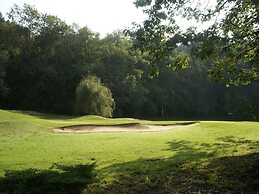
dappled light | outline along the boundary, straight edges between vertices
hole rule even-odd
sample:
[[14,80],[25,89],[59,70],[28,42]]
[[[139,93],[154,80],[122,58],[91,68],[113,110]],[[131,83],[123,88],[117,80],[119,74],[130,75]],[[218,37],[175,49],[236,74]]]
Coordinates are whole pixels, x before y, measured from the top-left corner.
[[[189,141],[180,141],[178,142],[170,142],[170,149],[177,153],[172,157],[148,159],[140,159],[135,161],[111,165],[105,170],[115,172],[116,176],[115,180],[112,184],[108,184],[101,192],[98,190],[91,190],[91,192],[96,193],[108,192],[115,193],[170,193],[174,192],[185,193],[223,193],[231,191],[232,192],[254,193],[258,192],[259,170],[258,172],[259,156],[258,152],[245,155],[229,156],[218,158],[212,154],[198,149],[193,149]],[[202,163],[202,160],[207,161]]]

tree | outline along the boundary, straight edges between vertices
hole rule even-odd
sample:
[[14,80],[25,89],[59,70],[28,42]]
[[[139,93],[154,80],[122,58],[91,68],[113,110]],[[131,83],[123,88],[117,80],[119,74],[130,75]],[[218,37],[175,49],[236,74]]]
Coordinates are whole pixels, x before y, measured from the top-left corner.
[[[2,16],[1,11],[0,14],[0,49],[0,100],[1,98],[6,96],[8,92],[8,88],[5,81],[6,70],[8,61],[8,53],[5,46],[5,28],[9,28],[8,27],[7,23]],[[1,107],[1,103],[0,105]]]
[[8,88],[5,82],[6,66],[7,61],[8,59],[6,52],[0,50],[0,98],[2,97],[6,97],[8,93]]
[[[204,60],[210,60],[212,65],[209,70],[210,76],[217,80],[224,81],[227,85],[234,84],[248,84],[259,79],[259,64],[258,66],[259,54],[258,48],[259,42],[259,5],[257,0],[226,0],[208,1],[207,5],[205,1],[199,0],[135,0],[136,7],[145,7],[144,12],[150,17],[140,25],[135,24],[134,28],[126,31],[133,39],[135,46],[143,51],[148,53],[153,56],[154,61],[158,61],[175,53],[173,53],[179,44],[191,45],[195,54]],[[198,34],[196,28],[190,28],[184,32],[180,28],[176,21],[176,16],[180,16],[187,19],[194,19],[199,22],[210,22],[211,26]],[[168,61],[167,66],[174,67],[174,61]]]
[[75,108],[77,113],[81,115],[89,114],[92,115],[97,115],[107,117],[112,117],[112,113],[115,107],[115,103],[112,97],[112,94],[109,88],[108,88],[102,84],[100,79],[94,76],[87,76],[89,77],[84,77],[81,81],[76,90],[76,101]]
[[130,41],[120,32],[115,32],[108,35],[101,40],[101,55],[100,62],[94,66],[92,73],[93,73],[102,79],[102,80],[111,90],[115,100],[116,104],[116,108],[114,111],[114,116],[121,117],[135,117],[139,116],[144,104],[146,100],[147,90],[143,86],[143,77],[144,71],[142,67],[147,66],[141,62],[142,56],[138,53],[136,51],[132,51],[131,47],[132,45]]
[[[143,44],[139,46],[143,52],[137,49],[132,49],[132,41],[120,32],[110,34],[103,38],[86,27],[82,28],[71,27],[57,17],[40,13],[33,7],[26,5],[21,8],[15,6],[9,14],[9,20],[5,20],[0,13],[0,104],[1,108],[30,110],[62,114],[72,114],[76,106],[78,114],[86,114],[85,110],[92,109],[88,114],[99,114],[101,109],[108,109],[106,116],[125,117],[130,117],[159,119],[164,118],[190,119],[197,118],[258,120],[258,101],[259,87],[258,83],[237,87],[225,88],[223,84],[213,82],[206,76],[209,69],[212,76],[217,76],[227,67],[235,67],[235,60],[248,67],[248,61],[241,63],[241,59],[250,59],[254,56],[258,56],[258,52],[254,52],[256,37],[254,33],[249,32],[253,23],[247,26],[247,30],[241,33],[235,32],[233,36],[248,36],[241,42],[241,38],[230,41],[231,36],[227,37],[216,25],[205,32],[197,33],[191,30],[185,32],[175,29],[177,33],[163,33],[162,29],[149,28],[150,32],[160,31],[161,38],[165,36],[164,42],[154,38],[160,34],[155,32],[152,37],[147,35],[138,37],[143,39]],[[85,75],[94,75],[98,77],[90,79],[95,84],[89,88],[95,95],[79,98],[76,91],[81,79]],[[96,103],[96,99],[103,99],[98,85],[104,85],[110,89],[103,89],[110,100]],[[249,56],[242,57],[242,52],[247,52],[250,47],[251,51]],[[150,79],[150,74],[156,74],[158,69],[160,73]],[[221,69],[217,62],[222,63]],[[135,44],[139,39],[133,39]],[[113,112],[115,100],[116,107]],[[146,32],[144,28],[140,32]],[[149,70],[148,66],[154,67]],[[103,108],[104,105],[111,106]],[[247,40],[250,44],[245,44]],[[240,52],[240,56],[235,53]],[[253,59],[256,64],[256,58]]]
[[0,29],[0,85],[1,95],[8,93],[3,100],[3,104],[6,104],[5,108],[11,108],[26,109],[44,112],[49,112],[63,114],[72,114],[74,105],[75,91],[79,83],[82,76],[89,72],[90,68],[98,61],[98,46],[99,38],[97,34],[93,33],[86,27],[76,31],[70,26],[56,16],[49,15],[38,12],[36,8],[25,3],[22,7],[14,6],[8,14],[9,21],[5,21],[1,18]]

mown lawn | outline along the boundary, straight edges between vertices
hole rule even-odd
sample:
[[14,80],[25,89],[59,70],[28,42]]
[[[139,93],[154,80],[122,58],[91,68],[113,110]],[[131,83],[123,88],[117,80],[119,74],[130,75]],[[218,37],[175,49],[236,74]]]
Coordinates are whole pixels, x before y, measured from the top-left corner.
[[76,193],[80,192],[89,193],[191,193],[199,192],[204,193],[219,193],[223,192],[242,193],[254,193],[259,192],[259,122],[221,122],[217,121],[203,122],[168,131],[158,132],[139,132],[80,134],[54,134],[51,128],[77,124],[104,124],[109,125],[123,123],[178,123],[176,122],[154,122],[123,118],[124,119],[108,119],[96,116],[74,117],[33,113],[33,116],[23,112],[0,110],[0,177],[0,187],[0,193],[10,191],[14,192],[19,190],[24,193],[46,193],[51,191],[55,193]]

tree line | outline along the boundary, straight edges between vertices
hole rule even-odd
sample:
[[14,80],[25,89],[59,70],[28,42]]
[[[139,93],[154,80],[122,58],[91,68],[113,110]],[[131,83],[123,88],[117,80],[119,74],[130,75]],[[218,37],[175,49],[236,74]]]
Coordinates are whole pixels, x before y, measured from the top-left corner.
[[[61,114],[84,114],[84,110],[76,111],[80,107],[78,94],[82,89],[78,88],[84,81],[94,80],[109,97],[111,92],[112,98],[109,102],[112,107],[113,117],[131,117],[153,119],[214,119],[259,120],[259,87],[257,82],[253,83],[248,86],[228,87],[221,83],[216,83],[208,78],[208,71],[211,64],[209,60],[204,62],[193,56],[189,55],[190,46],[178,46],[177,50],[181,51],[189,60],[188,66],[179,70],[165,67],[167,60],[153,61],[148,53],[133,48],[133,42],[121,32],[114,32],[103,37],[86,27],[81,28],[74,24],[70,26],[56,16],[39,13],[35,7],[25,4],[22,8],[15,5],[8,14],[8,18],[0,17],[0,107],[6,109],[30,110]],[[160,73],[153,77],[151,72],[154,62],[156,67],[160,67]],[[172,53],[173,62],[177,64],[181,57]],[[93,98],[88,96],[86,102],[90,104]]]

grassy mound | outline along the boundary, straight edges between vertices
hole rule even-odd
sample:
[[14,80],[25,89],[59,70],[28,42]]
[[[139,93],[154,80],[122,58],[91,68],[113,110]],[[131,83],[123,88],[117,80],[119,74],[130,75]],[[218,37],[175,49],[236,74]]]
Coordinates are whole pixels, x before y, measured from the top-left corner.
[[108,119],[94,116],[74,117],[45,114],[30,114],[22,112],[0,110],[0,174],[2,181],[10,180],[10,175],[16,174],[22,177],[35,176],[30,169],[44,177],[46,172],[54,174],[55,180],[60,180],[61,188],[66,188],[62,182],[62,170],[57,174],[51,168],[54,163],[60,166],[70,166],[87,165],[92,162],[96,164],[94,172],[96,179],[92,182],[85,182],[74,188],[79,192],[76,188],[84,189],[84,193],[171,193],[175,192],[182,193],[220,193],[224,192],[241,193],[258,193],[258,164],[259,142],[259,122],[220,122],[216,121],[202,122],[196,125],[185,126],[178,129],[156,133],[120,133],[98,134],[56,134],[52,132],[52,128],[73,125],[90,124],[97,124],[112,125],[130,123],[157,124],[173,124],[179,122],[161,122],[145,121],[127,118],[115,119]]

